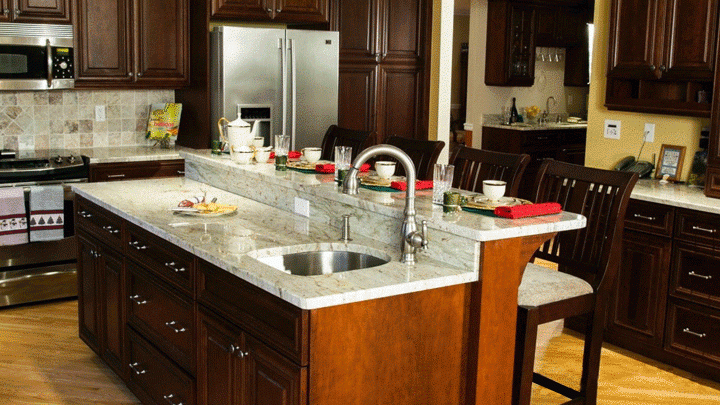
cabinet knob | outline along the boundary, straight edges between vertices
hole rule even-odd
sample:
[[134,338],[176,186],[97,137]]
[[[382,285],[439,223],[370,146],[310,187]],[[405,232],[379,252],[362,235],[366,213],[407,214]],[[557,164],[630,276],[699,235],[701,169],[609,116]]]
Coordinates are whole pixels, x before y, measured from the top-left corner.
[[20,9],[17,9],[16,7],[15,12],[15,16],[19,16],[21,13]]
[[655,71],[656,70],[656,66],[654,65],[650,65],[650,67],[649,67],[651,71]]
[[143,73],[141,72],[137,74],[138,77],[142,77],[143,75]]
[[133,72],[129,72],[128,75],[130,77],[134,76],[133,75]]
[[266,11],[266,12],[271,14],[272,13],[272,9],[271,8],[267,8]]
[[6,9],[3,10],[3,14],[6,16],[8,16],[10,12],[10,10],[6,8]]
[[277,10],[276,8],[276,13],[281,13],[282,9],[278,8]]
[[174,400],[175,396],[174,394],[170,394],[168,395],[164,395],[163,398],[168,404],[173,405],[183,405],[183,402],[175,402]]
[[662,65],[659,67],[660,71],[665,72],[667,70],[665,65]]

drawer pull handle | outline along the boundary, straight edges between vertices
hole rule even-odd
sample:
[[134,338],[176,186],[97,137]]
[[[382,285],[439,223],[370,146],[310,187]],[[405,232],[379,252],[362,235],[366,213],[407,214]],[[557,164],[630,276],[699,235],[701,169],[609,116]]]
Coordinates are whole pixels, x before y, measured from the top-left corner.
[[232,344],[230,346],[230,351],[229,349],[230,354],[231,354],[235,353],[237,357],[241,358],[241,359],[247,356],[249,356],[249,352],[244,352],[238,347]]
[[88,218],[92,217],[92,214],[91,214],[86,211],[81,211],[80,210],[79,215],[84,218]]
[[138,375],[144,374],[148,371],[147,370],[138,368],[140,364],[136,362],[134,363],[129,364],[129,367]]
[[147,249],[147,246],[145,245],[139,245],[139,242],[137,241],[132,241],[134,242],[129,242],[129,245],[133,247],[138,250],[143,250]]
[[705,338],[707,334],[703,333],[699,333],[692,331],[687,328],[684,328],[682,332],[687,333],[695,336],[699,338]]
[[708,280],[712,279],[712,276],[708,275],[704,275],[698,274],[693,271],[689,271],[688,275]]
[[174,395],[172,394],[168,394],[170,395],[164,395],[163,398],[171,405],[184,405],[183,402],[173,402]]
[[171,269],[177,273],[180,272],[184,272],[187,270],[183,267],[177,268],[175,262],[168,262],[164,264],[166,265],[165,266]]
[[637,214],[633,214],[633,217],[643,219],[650,221],[654,221],[658,218],[655,217],[647,216],[639,214],[635,213]]
[[107,178],[124,178],[125,176],[125,174],[117,174],[113,175],[108,175]]
[[[176,333],[181,333],[186,331],[186,329],[184,327],[180,326],[175,322],[177,321],[169,321],[171,322],[166,322],[165,325],[169,327],[171,329]],[[180,327],[179,328],[175,326],[177,325]]]
[[137,305],[141,305],[149,303],[148,302],[148,301],[143,299],[138,295],[137,294],[129,297],[129,299],[136,303]]
[[183,170],[179,170],[178,169],[177,174],[182,175],[186,174],[185,173],[185,171]]
[[119,231],[118,229],[114,229],[112,226],[108,225],[109,226],[105,226],[102,228],[112,234],[116,234],[120,232]]
[[716,229],[710,229],[697,226],[693,225],[691,229],[696,230],[713,234],[716,233]]

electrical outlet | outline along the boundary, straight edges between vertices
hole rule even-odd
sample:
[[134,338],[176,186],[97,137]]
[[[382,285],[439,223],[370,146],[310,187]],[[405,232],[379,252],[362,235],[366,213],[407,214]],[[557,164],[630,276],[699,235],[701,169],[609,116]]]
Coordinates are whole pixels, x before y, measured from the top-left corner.
[[645,123],[643,134],[644,134],[644,141],[647,142],[654,142],[655,123]]
[[106,110],[104,105],[96,105],[95,108],[95,121],[100,122],[106,121]]
[[604,134],[605,138],[614,139],[620,139],[621,129],[621,121],[617,120],[604,120]]
[[296,197],[294,199],[294,210],[296,214],[306,217],[310,218],[310,204],[308,200],[302,198]]

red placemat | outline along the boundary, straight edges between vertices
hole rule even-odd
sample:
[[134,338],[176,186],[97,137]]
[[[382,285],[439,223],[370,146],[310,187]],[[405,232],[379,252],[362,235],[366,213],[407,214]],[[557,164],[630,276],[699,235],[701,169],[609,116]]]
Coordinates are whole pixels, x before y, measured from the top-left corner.
[[495,215],[511,219],[515,219],[527,217],[554,214],[560,213],[562,210],[560,203],[550,202],[548,203],[530,204],[505,207],[497,207],[494,211]]
[[[336,166],[332,163],[327,163],[329,164],[317,164],[315,168],[316,172],[328,174],[330,173],[334,173],[335,167]],[[360,171],[361,172],[368,172],[370,168],[369,164],[366,163],[361,166]]]
[[[433,188],[433,180],[420,180],[416,182],[416,190],[430,189]],[[392,181],[390,187],[392,188],[403,191],[407,190],[407,183],[403,181]]]

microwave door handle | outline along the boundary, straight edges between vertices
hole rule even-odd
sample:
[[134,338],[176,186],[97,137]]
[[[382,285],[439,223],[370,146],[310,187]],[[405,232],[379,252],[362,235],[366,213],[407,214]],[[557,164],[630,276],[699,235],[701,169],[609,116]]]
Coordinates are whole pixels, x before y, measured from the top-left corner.
[[287,99],[286,95],[287,83],[287,66],[285,58],[286,54],[284,40],[284,38],[279,38],[279,46],[280,50],[282,83],[280,91],[282,100],[282,135],[286,134],[287,116]]
[[53,74],[53,69],[52,48],[51,43],[49,39],[47,39],[46,42],[47,64],[47,82],[48,88],[52,88]]
[[294,39],[289,39],[291,55],[291,65],[292,94],[291,98],[292,106],[292,121],[291,138],[292,148],[295,149],[296,135],[296,128],[297,120],[296,122],[297,110],[297,87],[296,80],[297,76],[296,71],[297,66],[296,59],[296,51],[294,45]]

